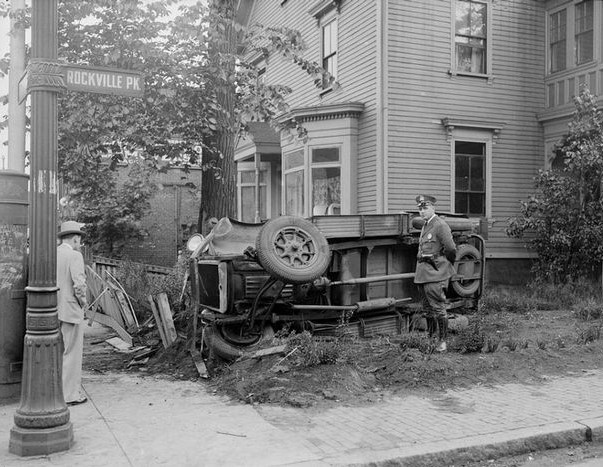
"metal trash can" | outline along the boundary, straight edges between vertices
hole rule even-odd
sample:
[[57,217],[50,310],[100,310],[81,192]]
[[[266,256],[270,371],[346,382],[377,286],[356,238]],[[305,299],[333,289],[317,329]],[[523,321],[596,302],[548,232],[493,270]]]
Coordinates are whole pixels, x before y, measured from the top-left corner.
[[0,172],[0,399],[12,398],[20,394],[20,389],[23,353],[23,344],[26,328],[26,301],[25,288],[27,284],[28,218],[28,175],[18,172],[6,170]]

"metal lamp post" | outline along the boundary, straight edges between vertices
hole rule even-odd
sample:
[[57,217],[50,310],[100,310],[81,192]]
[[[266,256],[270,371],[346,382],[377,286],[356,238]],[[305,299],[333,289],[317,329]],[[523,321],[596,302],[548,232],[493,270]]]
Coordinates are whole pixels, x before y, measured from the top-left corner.
[[57,44],[58,14],[57,0],[32,0],[32,57],[28,66],[28,90],[31,94],[31,139],[30,202],[29,221],[30,231],[29,280],[26,288],[27,298],[26,334],[24,342],[21,400],[14,417],[14,424],[10,436],[9,451],[20,456],[42,455],[69,449],[73,443],[73,430],[68,409],[64,400],[61,378],[62,350],[57,312],[56,263],[57,157],[57,95],[64,87],[60,66],[57,61]]

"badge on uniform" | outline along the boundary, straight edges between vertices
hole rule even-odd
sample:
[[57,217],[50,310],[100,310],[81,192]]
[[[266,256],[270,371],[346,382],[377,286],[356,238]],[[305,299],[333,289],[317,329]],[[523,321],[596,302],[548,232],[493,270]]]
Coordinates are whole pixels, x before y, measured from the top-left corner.
[[432,239],[432,235],[430,232],[427,236],[427,239],[430,240]]

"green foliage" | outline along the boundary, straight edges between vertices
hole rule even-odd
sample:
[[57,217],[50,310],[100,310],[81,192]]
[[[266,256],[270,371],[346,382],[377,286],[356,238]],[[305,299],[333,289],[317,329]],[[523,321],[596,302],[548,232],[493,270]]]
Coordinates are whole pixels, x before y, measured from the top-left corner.
[[[75,218],[79,221],[86,223],[86,244],[91,248],[93,253],[113,257],[120,257],[122,249],[128,242],[144,236],[140,221],[150,207],[150,200],[157,188],[151,178],[152,171],[143,163],[134,163],[130,165],[125,181],[118,182],[116,175],[101,158],[95,156],[85,148],[81,148],[80,159],[64,158],[61,165],[64,175],[64,181],[69,187],[68,195],[63,199],[62,219]],[[91,179],[81,172],[92,171],[96,175]]]
[[567,135],[556,151],[562,160],[562,167],[539,172],[535,179],[535,187],[537,192],[521,203],[519,216],[510,220],[506,231],[509,236],[519,238],[529,237],[529,245],[539,254],[534,269],[539,277],[558,283],[597,273],[603,260],[603,113],[597,107],[596,98],[584,87],[575,101],[576,109]]
[[455,348],[462,353],[472,353],[481,352],[486,342],[486,335],[483,330],[480,320],[476,320],[466,328],[459,331],[454,342]]
[[338,362],[345,353],[346,342],[350,339],[342,338],[337,338],[321,339],[313,336],[308,331],[304,331],[298,334],[294,333],[285,338],[287,359],[289,364],[296,367],[309,367],[324,364],[333,364]]
[[590,321],[600,319],[603,317],[603,303],[599,300],[589,297],[581,300],[572,306],[572,310],[576,318],[582,321]]
[[429,354],[433,353],[435,347],[434,344],[425,333],[410,332],[400,336],[400,345],[401,349],[405,351],[413,349],[416,349],[425,354]]
[[166,293],[176,321],[185,311],[185,304],[188,299],[188,289],[186,289],[182,300],[180,300],[184,282],[185,272],[187,268],[187,258],[183,256],[169,274],[165,275],[153,274],[148,273],[145,265],[127,260],[121,262],[116,274],[116,278],[124,288],[131,300],[134,308],[140,321],[146,319],[151,313],[148,296],[155,296],[160,293]]

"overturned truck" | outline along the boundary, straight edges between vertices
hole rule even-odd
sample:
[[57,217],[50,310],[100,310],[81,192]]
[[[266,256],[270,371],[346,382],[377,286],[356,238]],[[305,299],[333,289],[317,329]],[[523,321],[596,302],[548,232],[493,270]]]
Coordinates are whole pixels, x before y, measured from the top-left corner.
[[[227,359],[234,359],[259,346],[285,326],[292,330],[306,330],[318,335],[336,335],[347,332],[362,337],[405,333],[420,321],[421,305],[419,293],[413,281],[419,237],[423,221],[416,212],[395,214],[316,216],[308,219],[290,216],[277,217],[262,224],[246,224],[225,218],[221,219],[206,238],[197,236],[188,241],[191,250],[190,271],[194,322],[203,326],[204,342],[216,356]],[[476,308],[482,293],[484,278],[485,243],[478,222],[463,216],[439,213],[449,225],[457,248],[454,275],[447,292],[451,319]]]

